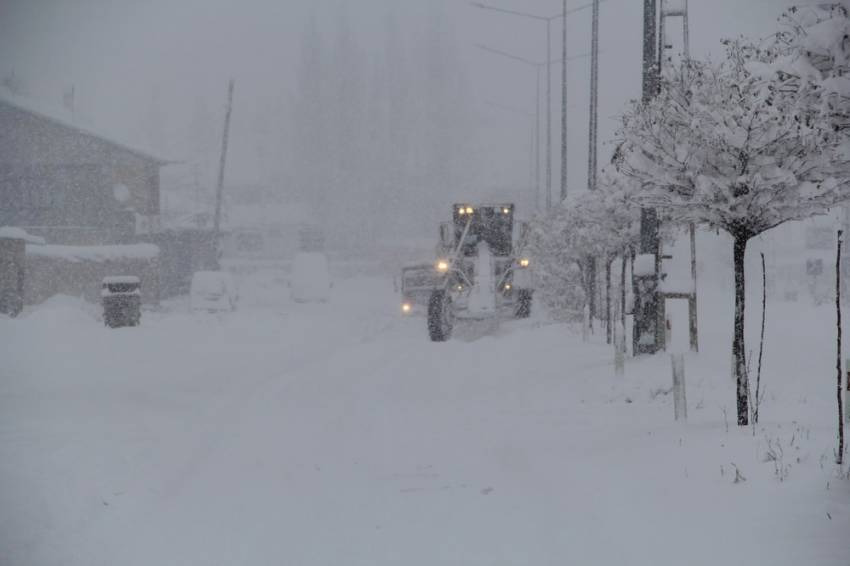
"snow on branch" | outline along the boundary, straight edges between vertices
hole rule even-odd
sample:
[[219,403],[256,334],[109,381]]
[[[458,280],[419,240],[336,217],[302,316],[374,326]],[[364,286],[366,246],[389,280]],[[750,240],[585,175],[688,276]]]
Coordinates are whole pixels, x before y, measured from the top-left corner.
[[[659,96],[645,104],[633,103],[622,119],[619,170],[640,185],[635,197],[641,205],[657,207],[679,222],[693,222],[723,229],[733,235],[748,238],[790,220],[806,218],[846,199],[850,190],[850,146],[845,132],[836,126],[836,116],[848,110],[835,95],[834,76],[823,73],[782,33],[767,47],[742,39],[726,42],[726,58],[720,62],[687,61],[669,71],[663,78]],[[846,10],[842,17],[846,28]]]

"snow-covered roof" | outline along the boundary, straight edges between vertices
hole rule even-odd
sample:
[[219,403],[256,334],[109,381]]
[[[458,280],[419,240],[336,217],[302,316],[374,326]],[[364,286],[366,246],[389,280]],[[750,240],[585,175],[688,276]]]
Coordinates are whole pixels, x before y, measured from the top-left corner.
[[92,261],[97,262],[127,259],[155,259],[159,253],[159,249],[155,244],[139,243],[140,244],[122,245],[90,246],[75,246],[57,245],[27,246],[26,251],[28,255],[43,257],[60,258],[71,262]]
[[140,284],[140,278],[136,276],[126,275],[116,275],[114,276],[107,276],[103,278],[102,283],[107,285],[116,284]]
[[95,129],[88,126],[81,126],[75,119],[71,112],[66,109],[52,107],[28,97],[15,96],[7,88],[0,88],[0,104],[5,104],[14,108],[58,125],[95,138],[143,158],[164,165],[175,162],[155,155],[152,151],[120,141],[116,136]]
[[4,226],[0,228],[0,238],[24,240],[27,243],[39,245],[44,245],[45,241],[43,238],[29,234],[23,229],[18,227]]

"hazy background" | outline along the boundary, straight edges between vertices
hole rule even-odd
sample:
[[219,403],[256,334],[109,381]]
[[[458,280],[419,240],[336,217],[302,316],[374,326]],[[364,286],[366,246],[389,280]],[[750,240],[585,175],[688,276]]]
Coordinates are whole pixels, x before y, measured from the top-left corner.
[[[0,76],[13,72],[32,98],[61,107],[62,92],[74,85],[77,119],[180,162],[163,170],[163,205],[185,211],[208,209],[215,176],[227,79],[237,79],[226,184],[229,200],[297,204],[341,241],[368,243],[383,239],[431,236],[453,200],[511,199],[527,217],[535,207],[530,156],[535,94],[535,69],[476,48],[480,43],[541,62],[545,57],[545,23],[481,10],[462,0],[64,0],[0,0]],[[604,0],[600,9],[600,164],[606,162],[617,113],[640,92],[642,4],[641,0]],[[719,39],[740,34],[763,37],[776,29],[776,17],[792,0],[690,0],[691,51],[694,58],[720,53]],[[589,59],[569,62],[569,191],[585,190],[586,181]],[[589,52],[590,9],[569,16],[568,51],[571,56]],[[553,66],[553,193],[558,194],[560,135],[560,65]],[[492,0],[491,5],[547,15],[559,13],[559,0]],[[552,27],[553,58],[560,56],[560,29],[558,21]],[[589,0],[571,0],[567,7],[581,6]]]

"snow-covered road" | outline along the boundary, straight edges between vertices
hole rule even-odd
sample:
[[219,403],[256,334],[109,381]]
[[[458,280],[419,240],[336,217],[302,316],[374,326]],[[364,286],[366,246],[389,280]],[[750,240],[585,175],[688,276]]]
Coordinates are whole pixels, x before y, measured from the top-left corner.
[[[850,563],[850,489],[832,467],[834,385],[827,333],[776,329],[765,370],[771,379],[762,429],[736,430],[734,414],[724,310],[716,316],[723,324],[706,329],[703,353],[688,358],[689,425],[673,424],[669,395],[669,358],[630,360],[625,377],[614,377],[610,350],[598,341],[587,345],[568,327],[533,320],[507,323],[486,336],[473,327],[448,344],[429,343],[422,318],[399,318],[390,280],[357,278],[339,282],[329,305],[291,305],[280,282],[269,276],[245,282],[241,310],[225,316],[191,316],[176,302],[168,313],[146,313],[140,328],[108,331],[96,318],[96,310],[59,297],[17,320],[0,320],[0,565],[206,565],[219,564],[354,565],[745,564],[845,566]],[[803,309],[791,314],[816,326],[826,311]],[[748,480],[733,484],[736,465]],[[770,449],[781,461],[764,461]]]

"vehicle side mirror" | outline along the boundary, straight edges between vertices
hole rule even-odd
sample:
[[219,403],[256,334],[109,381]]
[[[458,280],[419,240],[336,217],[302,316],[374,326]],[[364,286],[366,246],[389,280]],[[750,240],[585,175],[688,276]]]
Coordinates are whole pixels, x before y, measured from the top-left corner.
[[452,248],[454,243],[453,226],[449,223],[440,223],[440,239],[441,245],[445,248]]

